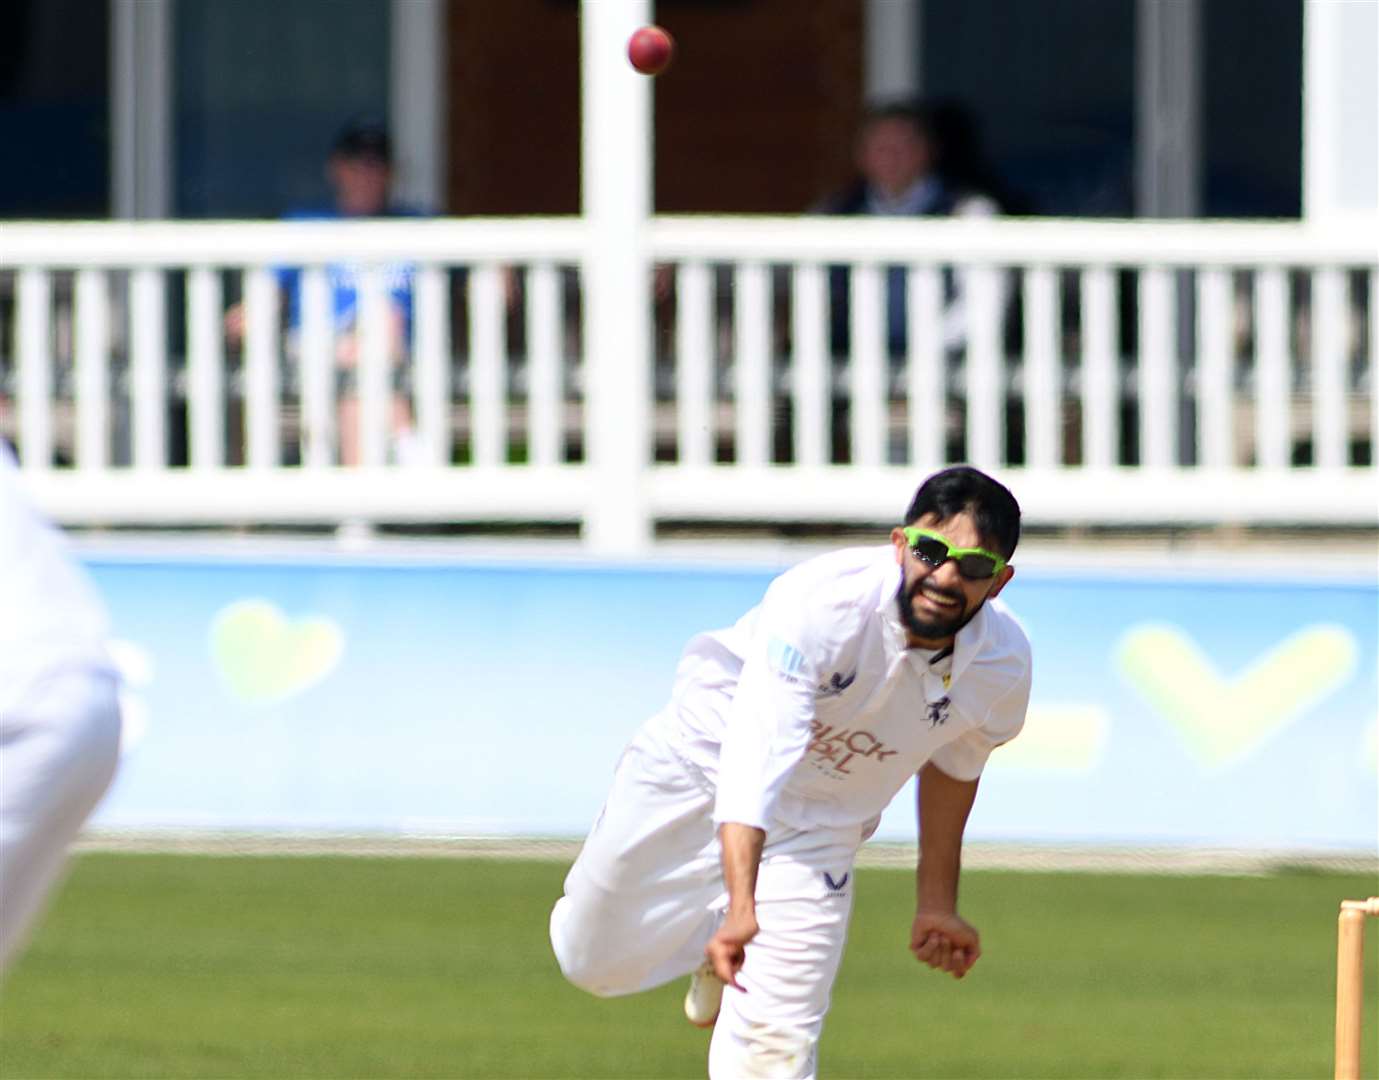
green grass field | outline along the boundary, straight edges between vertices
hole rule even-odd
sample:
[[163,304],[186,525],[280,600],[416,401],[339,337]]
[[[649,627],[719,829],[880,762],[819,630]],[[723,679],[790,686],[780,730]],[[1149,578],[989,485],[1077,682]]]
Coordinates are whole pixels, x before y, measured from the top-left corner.
[[[681,984],[630,999],[596,1000],[564,984],[548,951],[545,920],[564,873],[556,863],[476,860],[101,855],[81,857],[33,943],[0,993],[0,1077],[702,1077],[707,1037],[680,1019]],[[851,940],[820,1051],[826,1077],[1323,1077],[1331,1075],[1336,905],[1340,898],[1376,892],[1373,877],[1300,873],[1254,878],[972,872],[965,876],[964,911],[982,930],[986,956],[961,984],[919,967],[904,949],[912,898],[908,872],[861,869]],[[1369,1003],[1378,1002],[1375,927],[1368,942]],[[1378,1024],[1371,1008],[1365,1069],[1375,1075]]]

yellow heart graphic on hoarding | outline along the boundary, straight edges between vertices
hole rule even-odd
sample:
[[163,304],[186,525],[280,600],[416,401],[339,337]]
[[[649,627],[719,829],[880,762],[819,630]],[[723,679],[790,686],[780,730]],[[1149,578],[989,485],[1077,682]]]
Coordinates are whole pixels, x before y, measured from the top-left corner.
[[1121,674],[1172,728],[1195,759],[1204,766],[1215,768],[1237,762],[1287,727],[1351,677],[1358,649],[1352,635],[1342,626],[1314,625],[1293,633],[1232,678],[1224,678],[1194,641],[1175,626],[1145,623],[1129,631],[1118,646],[1117,659]]
[[232,695],[249,704],[266,704],[284,701],[321,682],[338,664],[344,649],[344,636],[337,623],[320,615],[289,620],[277,606],[264,599],[248,599],[229,604],[216,615],[210,629],[210,650],[216,667]]

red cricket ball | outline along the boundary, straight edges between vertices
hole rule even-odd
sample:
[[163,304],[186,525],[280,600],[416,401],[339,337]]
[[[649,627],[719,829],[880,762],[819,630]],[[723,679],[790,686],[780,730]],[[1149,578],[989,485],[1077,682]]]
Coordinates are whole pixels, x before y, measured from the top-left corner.
[[668,32],[657,26],[646,26],[635,31],[630,37],[627,48],[629,61],[636,70],[647,75],[657,75],[668,67],[672,59],[674,51],[674,41]]

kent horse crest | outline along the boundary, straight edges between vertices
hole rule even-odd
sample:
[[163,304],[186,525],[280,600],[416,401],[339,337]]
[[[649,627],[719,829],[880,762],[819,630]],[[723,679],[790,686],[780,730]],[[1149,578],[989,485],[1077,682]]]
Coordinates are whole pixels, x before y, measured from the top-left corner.
[[832,696],[840,695],[853,683],[856,677],[856,671],[845,677],[840,673],[835,672],[828,683],[819,685],[818,691],[821,695]]

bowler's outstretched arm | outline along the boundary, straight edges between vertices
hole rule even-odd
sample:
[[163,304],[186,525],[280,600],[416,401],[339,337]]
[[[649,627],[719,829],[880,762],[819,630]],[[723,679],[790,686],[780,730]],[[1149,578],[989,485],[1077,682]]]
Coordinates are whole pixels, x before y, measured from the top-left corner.
[[725,822],[720,826],[719,833],[724,881],[729,897],[728,910],[724,921],[706,947],[706,955],[714,966],[715,974],[727,985],[740,989],[735,974],[741,969],[745,956],[745,945],[756,935],[758,928],[755,911],[755,887],[766,834],[763,829],[732,822]]
[[910,947],[917,959],[961,979],[981,955],[977,930],[956,914],[962,836],[978,789],[978,780],[964,781],[951,778],[930,761],[918,773],[919,861],[917,872],[917,909],[911,932]]

